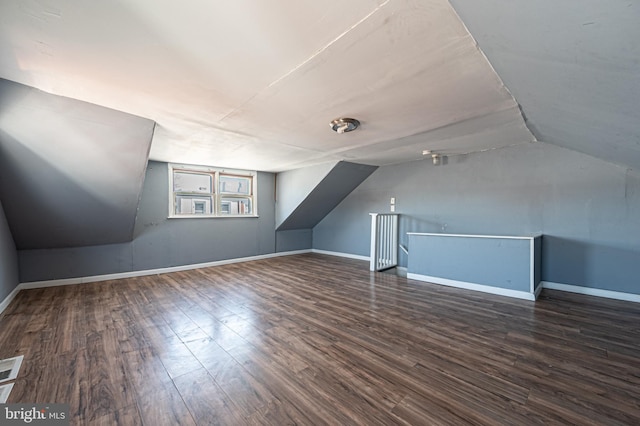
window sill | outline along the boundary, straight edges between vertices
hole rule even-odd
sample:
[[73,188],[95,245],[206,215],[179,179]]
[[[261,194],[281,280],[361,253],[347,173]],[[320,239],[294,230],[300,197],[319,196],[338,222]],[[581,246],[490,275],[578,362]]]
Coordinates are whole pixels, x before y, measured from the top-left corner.
[[202,215],[176,215],[172,216],[168,216],[168,219],[227,219],[234,218],[236,219],[241,218],[259,218],[259,215],[222,215],[218,216]]

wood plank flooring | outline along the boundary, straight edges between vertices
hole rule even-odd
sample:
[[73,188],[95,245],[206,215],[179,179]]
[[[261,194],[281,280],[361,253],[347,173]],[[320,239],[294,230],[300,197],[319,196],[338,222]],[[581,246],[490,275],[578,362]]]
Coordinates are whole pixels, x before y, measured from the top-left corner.
[[304,254],[197,270],[96,283],[21,291],[0,319],[0,359],[25,354],[22,368],[8,402],[69,403],[73,424],[104,425],[266,425],[519,424],[640,424],[640,304],[545,290],[536,303],[407,280],[389,274],[369,272],[367,263],[316,254]]

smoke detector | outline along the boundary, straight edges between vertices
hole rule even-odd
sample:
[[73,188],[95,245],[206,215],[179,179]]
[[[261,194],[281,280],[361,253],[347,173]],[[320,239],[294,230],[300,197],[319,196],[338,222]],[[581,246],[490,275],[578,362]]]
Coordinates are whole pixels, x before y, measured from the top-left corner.
[[330,121],[330,126],[332,130],[340,134],[353,131],[361,124],[358,120],[351,118],[338,118]]
[[422,153],[423,156],[431,156],[433,164],[435,165],[439,165],[441,162],[442,157],[441,155],[436,153],[431,150],[423,150]]

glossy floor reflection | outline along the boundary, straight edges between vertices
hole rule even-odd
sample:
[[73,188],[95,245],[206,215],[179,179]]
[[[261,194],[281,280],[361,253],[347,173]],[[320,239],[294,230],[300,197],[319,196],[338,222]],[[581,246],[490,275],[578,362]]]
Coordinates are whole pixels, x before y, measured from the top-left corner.
[[545,290],[537,303],[411,281],[389,274],[369,273],[367,263],[316,254],[305,254],[190,271],[88,284],[21,291],[0,319],[0,359],[23,354],[25,360],[8,402],[54,402],[71,404],[72,424],[170,425],[181,424],[310,424],[528,424],[537,423],[604,424],[636,424],[640,422],[640,327],[640,305]]

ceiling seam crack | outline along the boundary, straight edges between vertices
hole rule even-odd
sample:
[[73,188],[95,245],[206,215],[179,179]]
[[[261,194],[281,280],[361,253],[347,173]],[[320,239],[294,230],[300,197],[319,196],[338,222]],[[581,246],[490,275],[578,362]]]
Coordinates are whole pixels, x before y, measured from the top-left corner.
[[329,48],[372,16],[389,3],[392,0],[387,0],[378,6],[373,10],[354,24],[317,51],[307,59],[299,64],[288,72],[268,85],[267,88],[273,87],[275,85],[286,78],[300,68],[315,58]]
[[351,26],[315,52],[308,58],[300,63],[290,70],[272,82],[259,92],[252,96],[244,102],[242,104],[223,116],[219,121],[223,121],[233,114],[256,97],[263,91],[276,85],[321,54],[368,19],[388,4],[392,0],[385,0],[385,1]]

